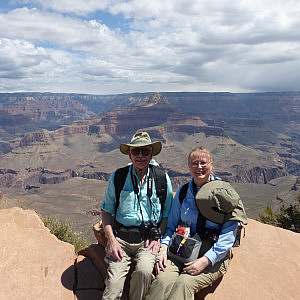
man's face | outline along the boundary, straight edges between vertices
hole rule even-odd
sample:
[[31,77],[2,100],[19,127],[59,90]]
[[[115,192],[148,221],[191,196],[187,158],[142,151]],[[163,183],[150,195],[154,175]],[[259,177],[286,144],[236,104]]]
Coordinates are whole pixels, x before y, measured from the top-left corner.
[[203,181],[207,180],[212,172],[213,165],[212,164],[211,157],[205,152],[197,151],[193,153],[192,154],[189,160],[189,169],[192,176],[196,181]]
[[151,159],[152,159],[152,147],[150,146],[144,146],[146,147],[141,147],[135,148],[137,147],[131,147],[129,152],[129,156],[133,164],[133,165],[136,169],[143,170],[147,168]]

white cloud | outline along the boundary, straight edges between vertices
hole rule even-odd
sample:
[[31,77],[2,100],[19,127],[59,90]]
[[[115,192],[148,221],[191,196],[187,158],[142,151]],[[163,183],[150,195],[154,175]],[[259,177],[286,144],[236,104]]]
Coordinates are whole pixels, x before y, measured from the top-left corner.
[[22,78],[28,76],[28,70],[35,68],[38,69],[40,65],[43,61],[47,61],[51,58],[47,54],[43,49],[34,47],[33,45],[25,41],[14,40],[4,39],[0,39],[0,77],[5,78]]
[[84,50],[95,47],[101,47],[101,51],[105,52],[106,51],[110,52],[111,46],[116,46],[119,48],[121,45],[121,39],[105,25],[93,20],[89,21],[84,21],[77,18],[66,17],[55,13],[43,12],[37,9],[20,8],[5,14],[0,15],[0,33],[2,37],[24,39],[35,42],[40,43],[46,42],[56,46],[70,48],[70,50]]
[[[15,78],[29,80],[38,90],[40,86],[34,74],[46,73],[47,68],[51,67],[50,75],[45,75],[50,87],[71,91],[83,88],[82,92],[119,92],[151,90],[200,90],[206,87],[213,91],[222,89],[234,91],[257,90],[299,89],[295,78],[299,78],[300,44],[300,3],[295,0],[253,1],[239,0],[194,0],[163,0],[130,0],[126,1],[112,0],[99,1],[59,0],[16,0],[25,6],[0,14],[0,37],[11,43],[19,43],[19,52],[14,53],[14,59],[0,54],[0,86],[8,86],[1,81],[1,77],[11,81]],[[101,20],[101,12],[112,14],[112,23],[122,16],[120,23],[114,26]],[[32,47],[31,54],[24,54],[26,42]],[[126,19],[128,23],[126,29],[122,28],[122,23]],[[90,13],[95,13],[92,20],[87,17]],[[38,8],[27,8],[27,4],[33,5]],[[55,77],[59,78],[60,82],[55,83]]]
[[80,15],[84,15],[98,10],[103,10],[107,8],[111,1],[109,0],[87,0],[81,1],[83,0],[46,0],[48,1],[42,0],[16,0],[16,2],[23,4],[33,4],[45,9],[51,9],[55,11],[66,13],[67,12],[76,14]]

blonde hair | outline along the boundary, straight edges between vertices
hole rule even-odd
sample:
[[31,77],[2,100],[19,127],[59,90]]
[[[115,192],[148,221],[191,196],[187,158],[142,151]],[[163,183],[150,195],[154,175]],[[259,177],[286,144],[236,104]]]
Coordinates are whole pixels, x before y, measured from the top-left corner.
[[210,151],[205,148],[201,146],[199,147],[194,148],[189,152],[187,161],[188,163],[189,164],[191,160],[194,153],[199,152],[200,152],[208,156],[209,157],[209,161],[211,162],[213,161],[212,156],[210,152]]

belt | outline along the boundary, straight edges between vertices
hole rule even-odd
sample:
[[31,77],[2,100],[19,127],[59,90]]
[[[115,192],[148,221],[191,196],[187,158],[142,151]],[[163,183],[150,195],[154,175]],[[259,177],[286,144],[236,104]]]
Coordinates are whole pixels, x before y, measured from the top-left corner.
[[116,229],[115,230],[115,235],[126,242],[135,244],[140,243],[144,240],[140,231],[139,227],[126,227],[122,226]]

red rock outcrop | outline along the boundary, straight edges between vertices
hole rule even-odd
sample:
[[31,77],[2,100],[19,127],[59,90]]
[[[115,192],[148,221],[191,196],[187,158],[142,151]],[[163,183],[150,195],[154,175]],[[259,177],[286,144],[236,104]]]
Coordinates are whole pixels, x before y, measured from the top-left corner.
[[19,145],[20,147],[24,147],[32,145],[35,143],[47,143],[49,139],[49,132],[46,130],[41,130],[41,131],[29,133],[26,133],[24,137],[22,138],[21,139]]
[[53,235],[49,231],[35,212],[18,208],[0,209],[0,243],[1,247],[0,254],[1,261],[0,268],[0,280],[1,284],[0,295],[0,299],[20,300],[18,299],[69,300],[74,300],[72,291],[64,287],[62,283],[62,274],[74,263],[74,247],[67,243],[60,241]]

